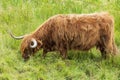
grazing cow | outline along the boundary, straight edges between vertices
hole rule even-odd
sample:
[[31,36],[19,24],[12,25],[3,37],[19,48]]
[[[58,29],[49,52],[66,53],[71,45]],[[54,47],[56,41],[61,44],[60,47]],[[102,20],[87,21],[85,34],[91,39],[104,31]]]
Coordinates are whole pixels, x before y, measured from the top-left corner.
[[113,17],[108,14],[110,13],[103,12],[102,13],[84,14],[62,14],[56,15],[50,18],[41,25],[40,27],[30,34],[22,36],[17,37],[15,36],[10,32],[9,33],[13,38],[18,39],[22,39],[21,48],[22,56],[24,59],[28,59],[30,55],[32,55],[42,48],[43,50],[43,55],[45,58],[46,53],[50,51],[59,51],[63,58],[66,58],[67,56],[67,51],[72,49],[75,50],[79,50],[86,51],[92,48],[93,47],[95,47],[100,50],[101,53],[104,58],[109,54],[115,55],[117,52],[117,48],[115,44],[114,37],[114,22]]

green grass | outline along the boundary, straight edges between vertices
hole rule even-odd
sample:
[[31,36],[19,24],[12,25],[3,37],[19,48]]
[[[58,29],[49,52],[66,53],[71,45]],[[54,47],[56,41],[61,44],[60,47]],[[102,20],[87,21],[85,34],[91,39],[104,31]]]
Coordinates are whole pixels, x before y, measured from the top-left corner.
[[87,52],[75,51],[69,51],[68,54],[68,59],[63,61],[57,52],[52,52],[48,53],[46,58],[44,59],[41,58],[42,52],[42,50],[41,50],[27,62],[24,62],[21,56],[20,49],[20,45],[21,41],[18,41],[11,38],[5,30],[10,29],[13,33],[17,35],[21,35],[28,34],[33,31],[41,24],[50,17],[56,14],[62,14],[77,13],[81,14],[82,13],[89,13],[106,11],[113,15],[115,20],[115,40],[118,47],[120,50],[120,40],[119,42],[120,36],[120,1],[118,0],[0,0],[0,80],[120,80],[120,57],[118,56],[115,57],[110,59],[104,60],[101,57],[101,55],[99,51],[94,48],[91,50]]

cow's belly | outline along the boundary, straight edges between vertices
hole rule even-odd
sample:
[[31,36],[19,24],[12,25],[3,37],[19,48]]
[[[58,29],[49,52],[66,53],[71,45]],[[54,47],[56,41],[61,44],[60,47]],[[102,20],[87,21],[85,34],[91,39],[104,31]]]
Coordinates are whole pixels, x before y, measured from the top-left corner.
[[70,47],[71,49],[82,50],[88,50],[95,46],[98,41],[98,37],[95,33],[95,35],[90,35],[86,37],[82,38],[84,37],[79,38],[75,38],[73,42],[71,42]]

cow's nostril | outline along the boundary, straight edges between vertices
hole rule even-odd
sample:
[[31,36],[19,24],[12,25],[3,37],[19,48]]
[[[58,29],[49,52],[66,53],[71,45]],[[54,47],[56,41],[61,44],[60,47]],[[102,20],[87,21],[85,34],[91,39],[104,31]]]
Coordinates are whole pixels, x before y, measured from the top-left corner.
[[29,57],[29,56],[25,57],[24,56],[24,61],[28,61]]
[[23,55],[21,56],[25,59],[23,60],[28,60],[29,58],[29,56],[27,55]]

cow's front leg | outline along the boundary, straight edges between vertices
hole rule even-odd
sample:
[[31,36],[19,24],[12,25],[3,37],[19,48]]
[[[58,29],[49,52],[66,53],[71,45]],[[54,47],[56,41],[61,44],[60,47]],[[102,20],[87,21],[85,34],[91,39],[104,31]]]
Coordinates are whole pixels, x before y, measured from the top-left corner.
[[45,59],[47,52],[48,52],[47,49],[43,49],[43,52],[42,57]]
[[66,59],[67,57],[67,50],[63,49],[60,50],[60,54],[62,57],[62,59]]

